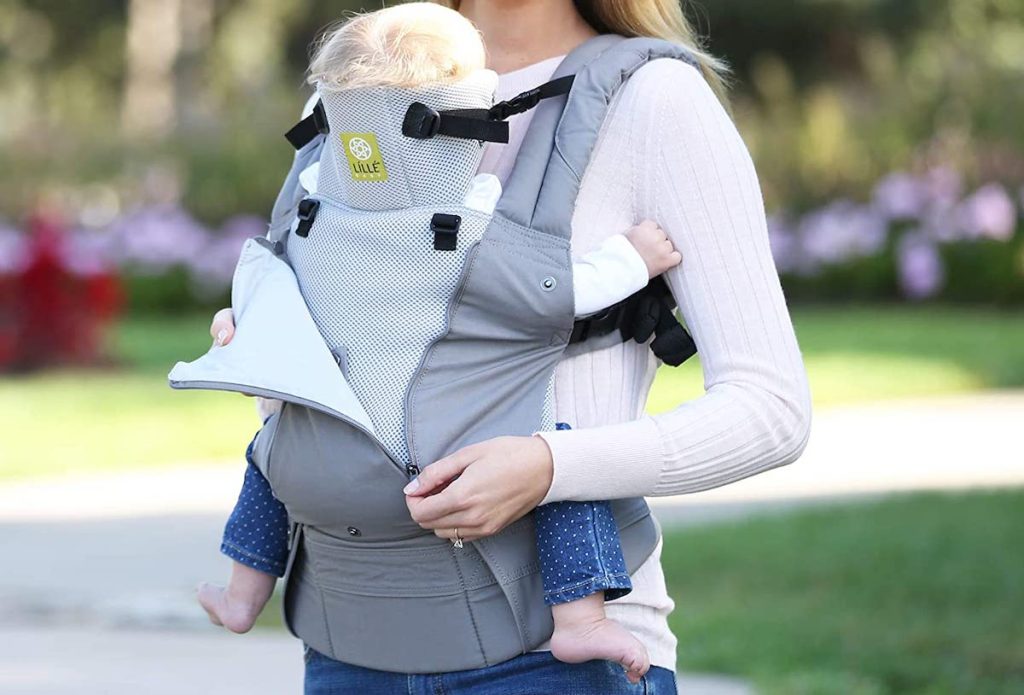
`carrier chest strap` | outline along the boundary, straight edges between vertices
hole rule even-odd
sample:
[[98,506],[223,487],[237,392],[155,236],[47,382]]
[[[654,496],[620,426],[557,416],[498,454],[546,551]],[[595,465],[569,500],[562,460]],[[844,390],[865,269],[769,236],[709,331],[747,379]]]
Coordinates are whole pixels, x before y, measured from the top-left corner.
[[406,113],[402,129],[404,135],[419,139],[426,139],[439,135],[489,142],[508,143],[508,117],[533,109],[541,100],[567,94],[571,89],[575,76],[568,75],[550,81],[499,103],[488,109],[455,109],[438,111],[418,102],[412,104]]
[[[550,81],[492,106],[488,109],[452,109],[439,111],[419,102],[411,104],[403,120],[402,133],[408,137],[419,139],[428,139],[438,135],[488,142],[508,143],[508,126],[506,118],[532,109],[542,100],[566,94],[570,91],[575,75],[568,75]],[[329,133],[329,126],[322,101],[318,100],[313,112],[290,129],[284,136],[296,150],[301,149],[319,135]]]

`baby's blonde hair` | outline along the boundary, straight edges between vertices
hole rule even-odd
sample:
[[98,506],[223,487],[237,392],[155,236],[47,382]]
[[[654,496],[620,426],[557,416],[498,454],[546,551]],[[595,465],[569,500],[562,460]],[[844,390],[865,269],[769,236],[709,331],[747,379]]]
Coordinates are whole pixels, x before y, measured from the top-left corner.
[[485,68],[485,52],[481,36],[472,23],[456,11],[428,2],[412,2],[353,16],[343,23],[325,33],[316,45],[308,76],[309,82],[333,89],[346,89],[375,86],[414,87],[429,84],[458,82],[473,72]]

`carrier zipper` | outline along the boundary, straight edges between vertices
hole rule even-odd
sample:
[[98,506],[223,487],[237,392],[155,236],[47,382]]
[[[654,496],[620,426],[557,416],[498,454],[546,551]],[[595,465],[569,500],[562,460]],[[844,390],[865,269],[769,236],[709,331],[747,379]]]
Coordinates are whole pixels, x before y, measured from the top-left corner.
[[[418,382],[427,359],[436,345],[448,335],[455,309],[460,303],[466,287],[470,270],[474,259],[479,250],[479,245],[483,238],[479,241],[474,243],[473,247],[466,254],[456,290],[453,294],[446,311],[444,331],[425,348],[407,388],[404,400],[404,407],[406,418],[406,444],[412,467],[419,471],[421,466],[413,442],[412,427],[408,425],[411,421],[411,397],[415,386]],[[486,228],[484,234],[486,237]]]
[[196,381],[174,382],[173,387],[180,389],[192,389],[234,391],[253,396],[257,396],[279,400],[315,410],[347,424],[367,436],[377,447],[397,470],[406,477],[413,477],[409,472],[409,466],[404,465],[395,459],[386,449],[374,433],[358,422],[343,414],[319,405],[315,402],[293,397],[287,394],[268,389],[224,382]]
[[[447,307],[444,332],[427,346],[423,353],[406,390],[403,406],[407,417],[410,411],[410,399],[414,384],[418,381],[425,361],[434,346],[448,334],[454,309],[458,305],[464,291],[472,261],[478,250],[479,242],[475,242],[472,248],[467,252],[459,279],[457,289]],[[386,450],[377,437],[355,423],[350,423],[366,433],[399,469],[409,478],[419,475],[422,468],[415,452],[412,442],[411,428],[407,426],[405,435],[411,463],[405,466],[396,461]],[[321,193],[306,198],[337,209],[342,210],[349,214],[364,212],[369,215],[373,213],[353,209]],[[432,208],[436,206],[420,206],[424,208]]]

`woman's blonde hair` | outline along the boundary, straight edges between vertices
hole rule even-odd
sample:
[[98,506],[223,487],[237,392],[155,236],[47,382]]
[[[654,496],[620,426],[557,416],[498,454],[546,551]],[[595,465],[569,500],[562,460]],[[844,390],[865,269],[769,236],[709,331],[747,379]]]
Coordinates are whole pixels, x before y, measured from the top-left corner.
[[308,81],[332,89],[348,89],[373,86],[416,87],[428,84],[456,82],[485,67],[485,50],[479,33],[470,21],[450,8],[428,1],[401,4],[371,12],[352,15],[346,21],[326,31],[315,45],[308,75]]
[[[629,37],[647,37],[664,39],[686,47],[692,52],[699,63],[704,77],[722,103],[728,106],[728,68],[726,64],[706,51],[701,40],[684,13],[680,0],[574,0],[574,4],[587,23],[600,33],[614,33]],[[438,0],[439,4],[458,10],[460,0]]]

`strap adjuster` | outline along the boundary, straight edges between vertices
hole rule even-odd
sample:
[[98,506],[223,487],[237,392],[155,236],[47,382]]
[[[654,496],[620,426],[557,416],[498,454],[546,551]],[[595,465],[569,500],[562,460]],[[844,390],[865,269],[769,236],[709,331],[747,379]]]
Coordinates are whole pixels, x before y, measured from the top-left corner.
[[299,224],[295,230],[296,235],[303,238],[307,237],[316,218],[320,205],[320,201],[313,199],[308,198],[301,200],[298,206],[298,216]]
[[312,112],[313,123],[318,133],[323,134],[328,134],[330,131],[328,120],[324,105],[322,100],[318,100]]
[[318,100],[311,114],[304,118],[284,135],[296,150],[300,150],[314,140],[317,136],[329,133],[329,125],[325,109],[322,100]]
[[431,219],[430,228],[433,233],[433,246],[435,250],[451,251],[456,249],[457,245],[457,236],[459,228],[461,224],[461,217],[453,214],[439,213],[435,213]]
[[420,102],[414,102],[408,109],[404,118],[402,126],[403,135],[417,139],[430,139],[439,133],[441,119],[440,113]]

